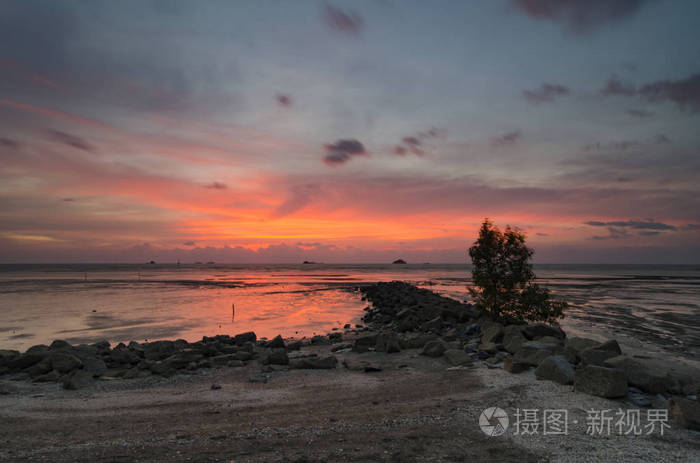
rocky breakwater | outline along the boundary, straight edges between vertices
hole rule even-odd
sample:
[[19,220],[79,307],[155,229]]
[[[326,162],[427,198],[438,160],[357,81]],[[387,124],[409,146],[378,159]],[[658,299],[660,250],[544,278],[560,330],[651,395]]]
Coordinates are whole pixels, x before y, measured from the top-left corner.
[[393,348],[421,348],[423,354],[433,357],[444,357],[451,365],[466,365],[472,362],[481,362],[490,368],[501,368],[513,374],[533,370],[537,379],[553,381],[565,385],[572,385],[575,391],[610,399],[621,399],[635,406],[646,407],[656,404],[665,404],[675,422],[684,427],[700,430],[700,404],[697,400],[700,389],[700,371],[685,364],[664,359],[654,359],[639,353],[625,354],[616,340],[600,341],[578,337],[568,337],[560,327],[537,323],[530,324],[502,323],[474,307],[401,282],[390,282],[360,288],[372,305],[363,318],[372,334],[365,334],[355,340],[354,350],[361,352],[370,348],[383,349],[389,339]]

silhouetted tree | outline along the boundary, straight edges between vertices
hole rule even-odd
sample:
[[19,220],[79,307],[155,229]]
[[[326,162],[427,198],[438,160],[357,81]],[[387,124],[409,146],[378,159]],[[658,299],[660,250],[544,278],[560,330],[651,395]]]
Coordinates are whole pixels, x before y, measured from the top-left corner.
[[478,238],[469,251],[473,266],[472,275],[473,285],[469,290],[478,307],[486,310],[499,319],[523,321],[540,321],[551,323],[564,316],[563,312],[567,305],[564,301],[550,299],[549,290],[534,283],[535,276],[530,261],[534,251],[526,246],[524,234],[507,226],[503,233],[486,218],[481,227]]

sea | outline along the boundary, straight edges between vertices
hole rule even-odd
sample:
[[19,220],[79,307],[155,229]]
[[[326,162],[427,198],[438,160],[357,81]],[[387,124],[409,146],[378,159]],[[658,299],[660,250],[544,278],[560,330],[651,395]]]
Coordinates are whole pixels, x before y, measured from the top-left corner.
[[[74,343],[89,343],[104,339],[112,343],[166,339],[198,340],[205,336],[255,331],[259,337],[283,336],[300,338],[342,329],[347,324],[360,324],[366,303],[357,289],[361,285],[382,281],[406,281],[461,301],[469,301],[471,266],[431,264],[343,265],[339,264],[253,265],[208,263],[204,264],[142,264],[0,265],[0,349],[24,350],[31,346],[61,339]],[[673,353],[691,359],[700,360],[700,266],[640,265],[534,265],[539,283],[570,304],[561,325],[569,334],[600,338],[621,337],[640,346]]]

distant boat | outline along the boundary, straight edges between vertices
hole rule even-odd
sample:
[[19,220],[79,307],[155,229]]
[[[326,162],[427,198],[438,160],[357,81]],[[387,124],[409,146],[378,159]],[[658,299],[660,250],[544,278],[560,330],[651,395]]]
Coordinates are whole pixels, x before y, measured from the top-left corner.
[[316,264],[316,262],[312,261],[304,261],[303,264],[307,265],[312,264]]
[[151,264],[155,264],[156,262],[152,260],[148,263]]
[[398,259],[394,261],[393,264],[406,264],[407,262],[405,260],[401,259]]

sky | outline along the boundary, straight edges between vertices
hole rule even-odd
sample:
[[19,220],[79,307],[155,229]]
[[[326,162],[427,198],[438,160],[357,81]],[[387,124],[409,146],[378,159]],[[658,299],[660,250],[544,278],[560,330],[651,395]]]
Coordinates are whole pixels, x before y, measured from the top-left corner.
[[700,2],[692,0],[478,0],[228,1],[124,0],[58,1],[0,0],[0,262],[195,262],[286,263],[306,260],[343,263],[406,261],[465,263],[483,218],[523,230],[538,262],[698,264],[700,253]]

